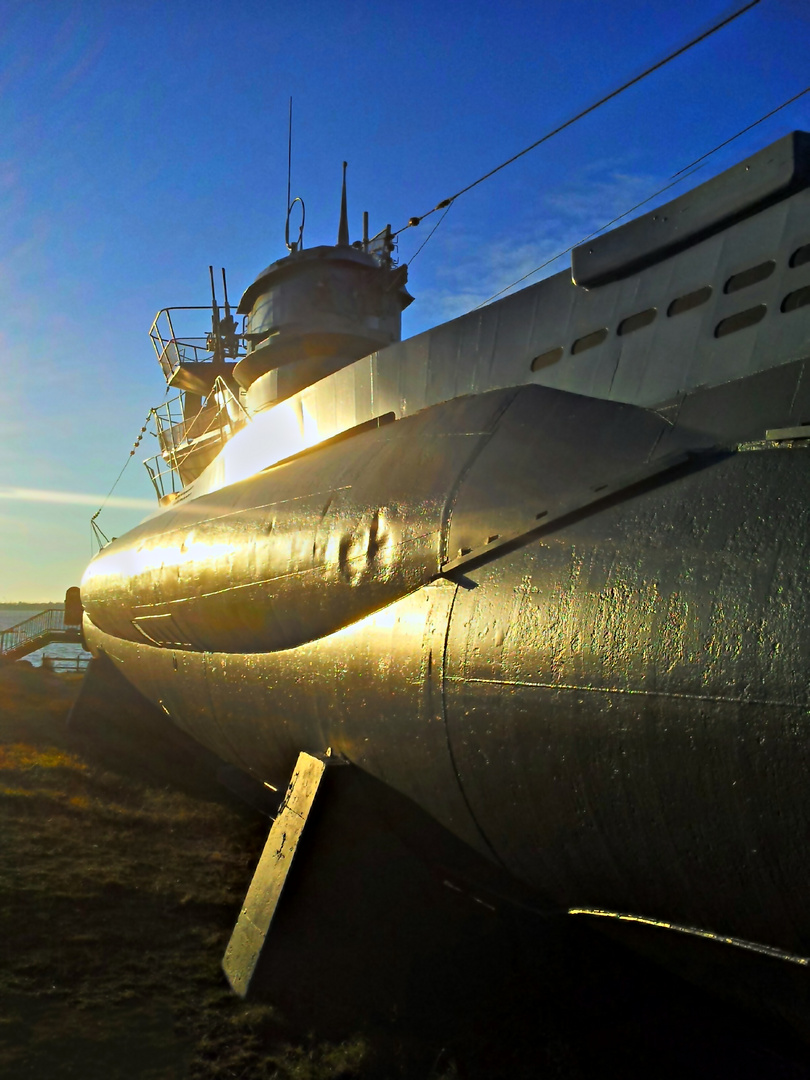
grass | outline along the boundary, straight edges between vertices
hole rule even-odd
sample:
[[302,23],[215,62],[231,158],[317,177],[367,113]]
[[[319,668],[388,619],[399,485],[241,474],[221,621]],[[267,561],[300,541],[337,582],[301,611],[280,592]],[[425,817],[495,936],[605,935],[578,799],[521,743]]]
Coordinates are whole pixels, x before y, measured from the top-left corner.
[[242,1001],[230,993],[219,964],[267,831],[267,820],[216,792],[208,799],[132,774],[124,762],[92,753],[68,734],[65,719],[81,680],[17,664],[0,664],[0,926],[4,956],[0,971],[0,1075],[22,1080],[226,1080],[397,1080],[487,1080],[491,1078],[679,1076],[810,1076],[792,1049],[785,1056],[765,1045],[750,1021],[599,938],[582,936],[557,954],[556,968],[543,970],[526,949],[526,982],[495,989],[501,1008],[471,1017],[465,1028],[424,1037],[397,1028],[363,1025],[347,1039],[326,1039],[294,1029],[271,1003]]
[[4,839],[0,851],[0,925],[4,944],[0,983],[0,1075],[18,1077],[151,1078],[287,1077],[303,1080],[358,1076],[368,1055],[362,1037],[336,1044],[294,1039],[270,1006],[244,1003],[232,995],[218,966],[266,830],[266,821],[233,807],[127,778],[80,757],[71,746],[64,721],[77,683],[19,664],[0,667],[0,809]]

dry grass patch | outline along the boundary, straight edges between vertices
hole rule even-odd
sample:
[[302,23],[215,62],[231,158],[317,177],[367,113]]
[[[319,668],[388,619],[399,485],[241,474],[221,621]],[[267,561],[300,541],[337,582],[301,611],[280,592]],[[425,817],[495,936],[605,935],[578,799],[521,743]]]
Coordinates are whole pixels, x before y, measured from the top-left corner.
[[0,667],[0,810],[4,843],[0,847],[0,929],[4,942],[4,961],[0,973],[0,1074],[17,1077],[148,1078],[293,1077],[305,1080],[360,1076],[368,1052],[362,1038],[336,1045],[296,1040],[271,1007],[246,1004],[231,995],[218,966],[266,828],[266,821],[241,809],[133,780],[80,757],[72,748],[64,721],[77,685],[17,663]]

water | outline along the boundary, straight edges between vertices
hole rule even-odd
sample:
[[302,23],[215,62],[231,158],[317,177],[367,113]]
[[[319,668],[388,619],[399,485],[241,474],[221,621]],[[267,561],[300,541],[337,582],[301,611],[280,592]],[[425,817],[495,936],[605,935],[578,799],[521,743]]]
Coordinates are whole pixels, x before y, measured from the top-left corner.
[[[42,649],[29,654],[22,659],[38,668],[44,664],[56,671],[70,671],[83,670],[90,658],[90,654],[84,650],[80,644],[68,643],[52,643]],[[48,608],[33,609],[4,608],[0,605],[0,631],[6,630]]]
[[41,610],[46,610],[45,608],[39,609],[20,609],[16,608],[12,609],[0,607],[0,631],[6,630],[20,622],[36,614]]

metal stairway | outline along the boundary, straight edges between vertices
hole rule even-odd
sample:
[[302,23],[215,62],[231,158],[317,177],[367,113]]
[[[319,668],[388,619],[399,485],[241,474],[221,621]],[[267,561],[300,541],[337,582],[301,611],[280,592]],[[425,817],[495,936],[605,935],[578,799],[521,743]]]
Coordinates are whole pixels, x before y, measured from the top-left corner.
[[12,660],[17,660],[54,642],[79,644],[82,640],[80,625],[66,625],[64,621],[64,610],[57,608],[52,608],[38,613],[5,630],[0,633],[0,658]]

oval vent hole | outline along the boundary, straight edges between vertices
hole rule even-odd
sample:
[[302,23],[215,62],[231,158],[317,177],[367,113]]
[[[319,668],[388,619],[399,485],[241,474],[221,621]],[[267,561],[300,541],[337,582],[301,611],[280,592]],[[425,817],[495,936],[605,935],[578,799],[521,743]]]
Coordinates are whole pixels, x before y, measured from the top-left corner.
[[712,294],[712,288],[709,286],[704,286],[673,300],[670,304],[667,310],[667,315],[670,317],[681,314],[698,307],[702,305],[708,301]]
[[535,357],[531,363],[531,370],[536,371],[556,363],[563,355],[564,350],[563,347],[557,347],[541,354]]
[[571,347],[571,353],[575,355],[597,346],[601,344],[606,339],[608,332],[606,328],[602,328],[586,335],[576,340]]
[[726,295],[753,285],[770,277],[774,270],[776,263],[772,260],[768,260],[730,277],[723,288]]
[[617,333],[622,336],[632,333],[652,323],[656,316],[657,312],[655,308],[651,308],[635,314],[624,319],[618,326]]
[[763,319],[767,310],[765,305],[759,305],[738,313],[723,320],[716,326],[714,335],[717,339],[754,325]]
[[781,312],[786,313],[810,304],[810,286],[806,286],[789,294],[785,297],[781,305]]
[[806,244],[798,248],[791,256],[789,262],[789,266],[792,268],[800,266],[810,262],[810,244]]

